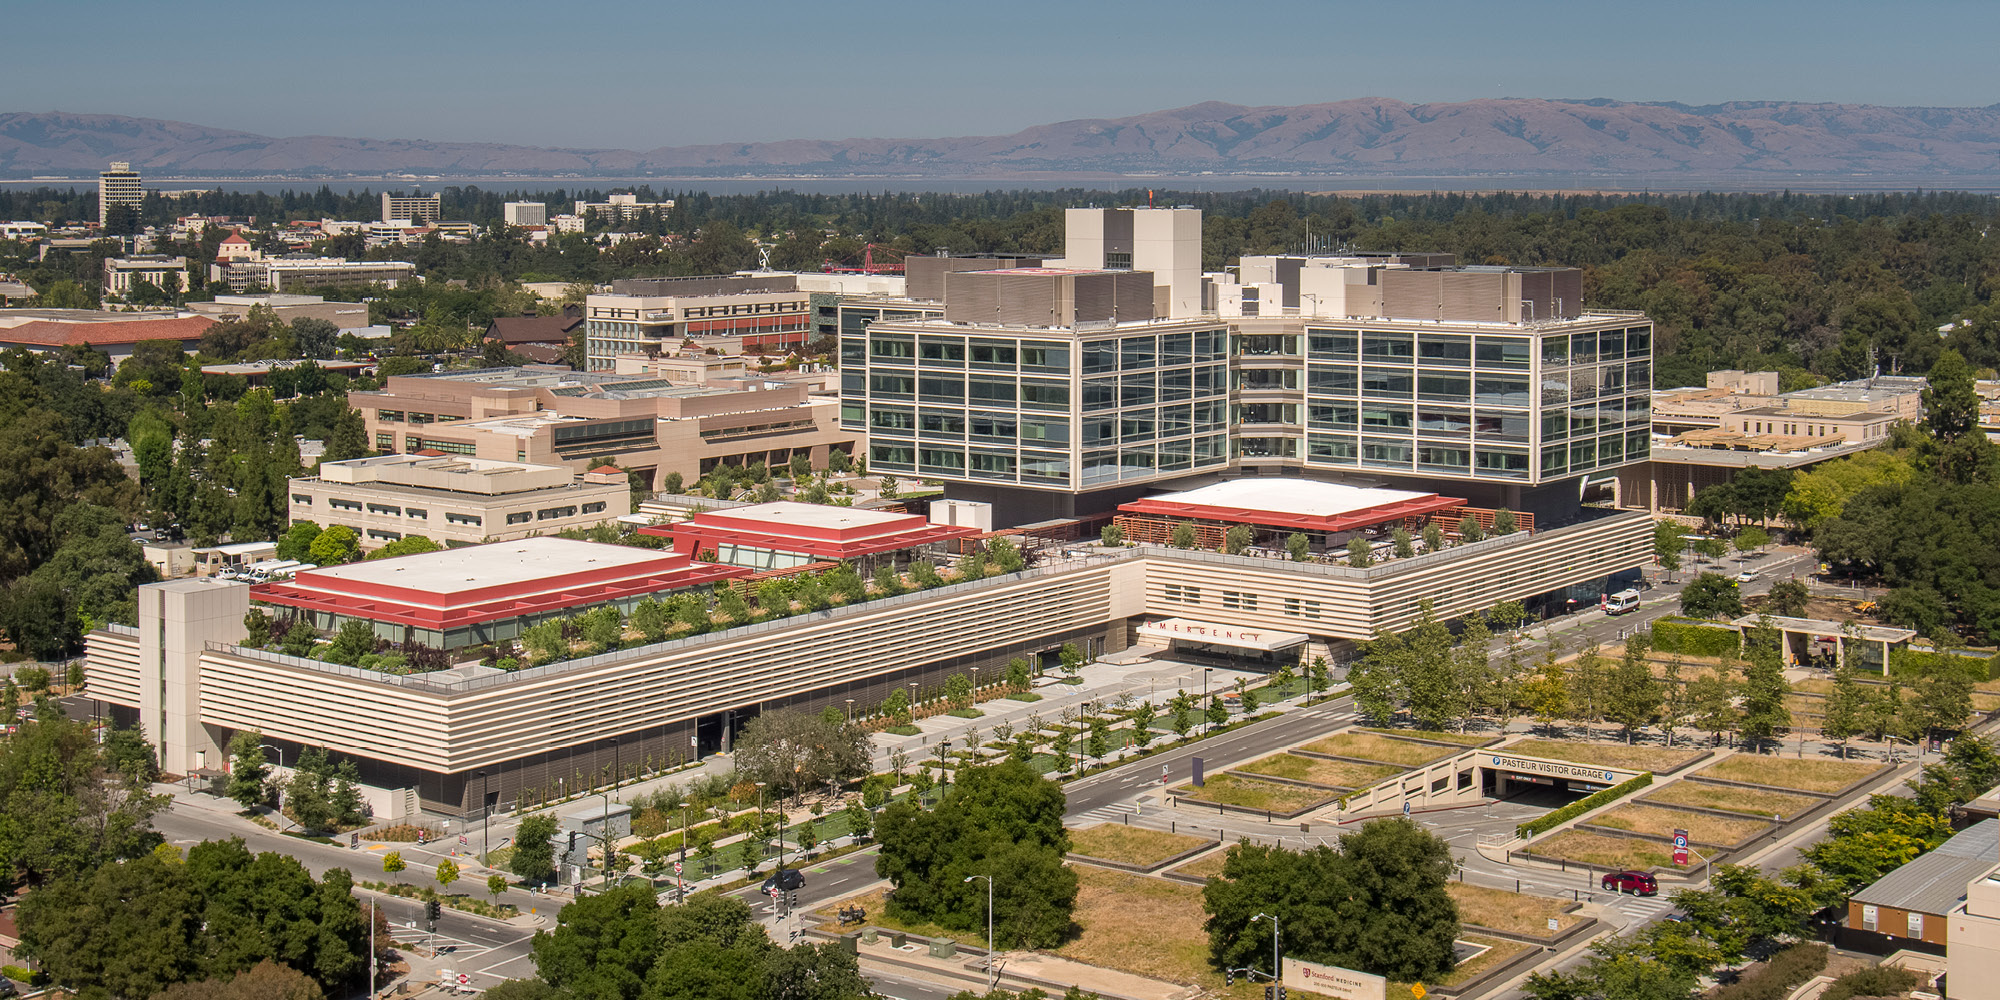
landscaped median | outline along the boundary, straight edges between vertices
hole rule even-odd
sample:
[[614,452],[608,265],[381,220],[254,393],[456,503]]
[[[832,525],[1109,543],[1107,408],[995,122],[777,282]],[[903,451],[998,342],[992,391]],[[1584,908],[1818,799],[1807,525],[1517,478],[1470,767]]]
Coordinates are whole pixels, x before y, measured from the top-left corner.
[[1654,776],[1648,772],[1620,784],[1601,790],[1586,797],[1517,827],[1517,836],[1525,839],[1554,828],[1593,810],[1604,806],[1651,784]]
[[1335,789],[1349,790],[1367,787],[1394,775],[1403,773],[1403,769],[1395,766],[1366,764],[1351,761],[1309,757],[1291,753],[1278,753],[1231,768],[1235,772],[1266,777],[1272,777]]
[[1071,843],[1070,857],[1074,860],[1148,872],[1188,858],[1218,844],[1213,839],[1115,823],[1103,823],[1069,831]]
[[1464,750],[1364,731],[1347,731],[1298,747],[1297,752],[1310,755],[1320,755],[1332,758],[1378,762],[1394,766],[1395,771],[1410,770]]
[[1261,780],[1234,773],[1224,773],[1208,777],[1200,788],[1184,785],[1172,789],[1172,794],[1184,801],[1215,805],[1219,808],[1290,818],[1334,801],[1338,796],[1330,790],[1308,786]]

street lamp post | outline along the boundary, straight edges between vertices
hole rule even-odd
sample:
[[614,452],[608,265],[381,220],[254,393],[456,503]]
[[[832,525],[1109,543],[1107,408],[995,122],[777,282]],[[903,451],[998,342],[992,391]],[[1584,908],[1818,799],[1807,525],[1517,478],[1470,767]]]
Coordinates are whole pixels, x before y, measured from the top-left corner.
[[855,699],[848,697],[845,701],[847,709],[847,721],[850,726],[853,721],[853,706]]
[[1280,932],[1278,919],[1262,912],[1252,918],[1252,924],[1261,920],[1268,920],[1272,923],[1273,937],[1273,983],[1282,982],[1282,971],[1280,949]]
[[622,770],[618,739],[614,737],[609,741],[614,754],[613,790],[620,789],[622,782]]
[[987,908],[988,938],[988,947],[987,960],[989,993],[997,987],[997,967],[995,963],[993,909],[993,878],[988,875],[974,875],[963,878],[964,882],[968,883],[976,879],[982,879],[987,882],[988,892]]
[[1209,685],[1209,677],[1212,672],[1213,667],[1203,667],[1203,695],[1202,704],[1203,734],[1206,735],[1210,730],[1212,723],[1208,721],[1207,711],[1210,702]]
[[475,775],[481,780],[481,795],[480,805],[482,816],[482,852],[481,863],[484,865],[490,852],[490,809],[487,803],[487,794],[488,788],[485,770],[478,770]]
[[[268,744],[260,744],[258,748],[263,749],[267,748],[275,751],[278,758],[278,768],[283,769],[283,748],[276,745]],[[278,809],[281,820],[283,819],[283,786],[278,785]]]

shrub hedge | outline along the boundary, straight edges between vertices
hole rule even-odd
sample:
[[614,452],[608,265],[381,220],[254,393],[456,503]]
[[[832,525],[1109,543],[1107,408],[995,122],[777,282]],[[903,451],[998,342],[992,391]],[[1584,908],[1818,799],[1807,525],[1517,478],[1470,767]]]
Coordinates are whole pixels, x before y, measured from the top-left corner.
[[1531,837],[1650,785],[1653,779],[1652,772],[1646,772],[1615,786],[1600,791],[1517,827],[1517,836],[1524,838]]
[[1923,984],[1923,977],[1908,969],[1877,966],[1860,970],[1838,977],[1821,995],[1821,1000],[1849,1000],[1854,997],[1886,997],[1899,996]]
[[1826,945],[1815,943],[1801,943],[1775,953],[1761,966],[1746,972],[1734,982],[1716,989],[1709,994],[1709,1000],[1783,1000],[1790,992],[1820,973],[1826,966],[1829,950]]
[[1955,669],[1962,670],[1975,684],[1993,679],[2000,674],[2000,655],[1970,656],[1911,649],[1893,650],[1890,657],[1890,676],[1909,678]]
[[1653,649],[1663,652],[1702,656],[1724,656],[1738,654],[1742,637],[1738,631],[1681,619],[1668,618],[1658,621],[1652,626]]

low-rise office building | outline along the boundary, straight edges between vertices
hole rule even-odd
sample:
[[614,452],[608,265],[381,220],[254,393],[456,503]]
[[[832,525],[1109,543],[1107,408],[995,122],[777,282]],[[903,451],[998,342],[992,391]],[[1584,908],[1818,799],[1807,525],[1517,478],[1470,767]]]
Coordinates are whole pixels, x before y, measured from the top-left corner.
[[407,453],[426,449],[497,460],[563,465],[583,473],[594,458],[608,458],[658,489],[672,472],[691,482],[718,465],[783,464],[799,453],[822,469],[834,448],[856,454],[858,437],[839,428],[835,400],[812,395],[808,386],[759,377],[720,379],[709,385],[682,385],[666,379],[574,372],[554,365],[391,377],[381,390],[349,393],[349,404],[360,411],[375,451]]
[[123,297],[130,294],[136,282],[143,281],[171,294],[188,291],[190,285],[186,258],[181,256],[142,255],[129,257],[107,258],[103,261],[103,290],[106,295]]
[[273,292],[303,292],[319,288],[343,288],[379,284],[390,289],[415,277],[415,264],[397,261],[350,261],[342,257],[321,257],[301,255],[286,255],[255,260],[211,264],[209,274],[210,284],[223,284],[239,295],[255,285]]
[[221,319],[225,318],[244,319],[253,308],[262,307],[271,311],[275,317],[287,323],[303,318],[323,319],[344,331],[369,329],[371,325],[367,304],[329,301],[318,295],[269,293],[265,294],[218,294],[210,301],[185,303],[183,308],[198,315]]
[[1721,371],[1709,373],[1706,387],[1657,390],[1652,393],[1652,439],[1648,460],[1618,469],[1613,498],[1620,507],[1658,512],[1680,512],[1706,487],[1731,482],[1741,469],[1799,470],[1884,444],[1897,423],[1920,418],[1923,379],[1884,376],[1780,393],[1776,372]]
[[0,350],[20,348],[36,354],[62,351],[70,347],[87,347],[108,355],[114,368],[132,355],[140,342],[159,340],[177,342],[184,351],[197,349],[202,333],[216,321],[202,316],[181,316],[168,313],[129,313],[55,309],[20,309],[0,311]]
[[1881,953],[1907,948],[1943,955],[1951,945],[1952,929],[1962,919],[1954,916],[1967,904],[1968,882],[1982,878],[1996,867],[1996,851],[2000,849],[2000,821],[1988,819],[1964,829],[1938,847],[1894,869],[1849,897],[1843,946]]
[[[621,750],[628,759],[673,760],[726,748],[731,733],[761,710],[871,705],[912,682],[931,686],[974,667],[999,671],[1013,657],[1050,657],[1068,641],[1095,652],[1122,650],[1168,621],[1245,666],[1329,654],[1337,660],[1380,631],[1406,629],[1426,600],[1447,619],[1518,597],[1549,609],[1623,585],[1651,552],[1651,519],[1631,512],[1594,512],[1573,524],[1487,539],[1366,567],[1140,545],[1119,549],[1054,545],[1023,571],[509,672],[474,665],[407,675],[352,668],[241,646],[243,616],[253,600],[312,614],[323,629],[343,615],[374,621],[382,638],[454,648],[500,639],[528,613],[553,615],[689,585],[687,573],[748,574],[751,569],[683,562],[654,571],[630,558],[690,555],[573,543],[554,560],[511,550],[562,542],[540,538],[300,573],[298,580],[250,588],[174,582],[141,588],[139,627],[109,626],[90,635],[88,669],[92,694],[160,738],[162,766],[179,771],[218,762],[232,732],[249,728],[286,747],[321,746],[357,762],[371,786],[409,789],[428,808],[453,813],[509,803],[576,773],[600,774]],[[1301,636],[1278,653],[1230,638],[1247,631]],[[614,549],[593,587],[565,574],[596,572],[599,549]]]
[[676,354],[687,341],[726,354],[783,354],[791,349],[804,346],[813,336],[809,293],[800,289],[796,274],[772,273],[672,278],[643,278],[614,280],[611,294],[592,294],[585,299],[588,363],[591,370],[612,370],[618,356]]
[[372,550],[413,534],[447,546],[478,544],[593,527],[615,520],[630,510],[628,478],[622,470],[610,465],[578,474],[570,468],[456,456],[430,450],[319,464],[316,475],[289,480],[289,520],[312,521],[323,526],[344,525],[355,531],[364,550]]

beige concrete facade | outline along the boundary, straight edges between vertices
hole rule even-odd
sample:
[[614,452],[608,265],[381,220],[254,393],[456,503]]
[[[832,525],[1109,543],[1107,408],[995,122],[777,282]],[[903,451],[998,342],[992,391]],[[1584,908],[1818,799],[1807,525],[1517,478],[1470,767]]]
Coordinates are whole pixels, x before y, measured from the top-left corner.
[[349,393],[349,403],[362,413],[371,447],[382,453],[433,450],[493,460],[565,466],[580,474],[599,456],[643,475],[658,490],[674,471],[690,482],[719,464],[783,463],[795,454],[806,454],[816,467],[824,467],[834,447],[858,455],[862,436],[840,428],[837,400],[812,395],[805,384],[752,377],[701,386],[675,385],[662,380],[620,382],[598,375],[578,376],[561,367],[530,366],[505,372],[392,377],[381,391]]
[[2000,1000],[2000,866],[1967,884],[1965,901],[1942,922],[1948,926],[1946,994],[1951,1000]]
[[356,531],[362,550],[368,552],[413,534],[445,545],[462,545],[514,539],[600,525],[630,512],[629,485],[624,471],[615,468],[578,475],[569,468],[451,456],[394,455],[322,464],[316,476],[290,479],[289,517],[292,522],[311,521],[323,526],[344,525]]
[[[316,745],[356,757],[374,785],[418,788],[426,803],[454,812],[469,806],[471,772],[483,769],[503,802],[578,770],[588,774],[613,762],[607,739],[617,735],[625,753],[671,758],[696,738],[717,749],[704,727],[725,727],[731,713],[790,706],[815,710],[851,699],[868,706],[913,680],[930,686],[973,666],[991,669],[1073,640],[1099,651],[1124,649],[1141,620],[1162,617],[1309,633],[1306,655],[1408,625],[1424,597],[1448,617],[1505,599],[1577,588],[1594,591],[1606,576],[1635,569],[1650,551],[1651,521],[1638,514],[1620,514],[1565,528],[1508,536],[1369,569],[1308,565],[1146,546],[1045,563],[1033,570],[511,673],[483,668],[398,676],[238,648],[249,588],[236,588],[213,610],[160,605],[154,587],[142,591],[140,627],[111,627],[91,635],[88,668],[93,695],[159,717],[156,636],[169,616],[201,613],[196,625],[173,625],[180,673],[198,682],[167,709],[182,716],[148,732],[168,733],[162,764],[172,771],[190,766],[189,747],[224,745],[229,731],[250,727],[288,745]],[[952,635],[948,650],[937,643],[941,627]]]

